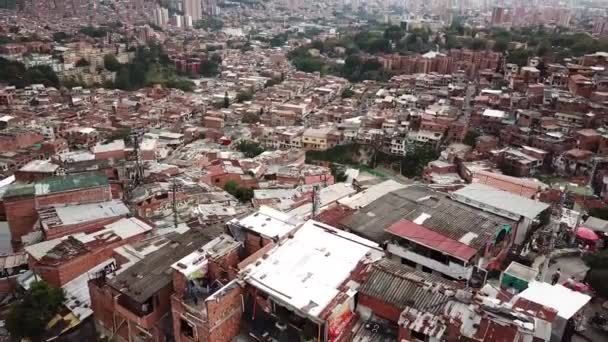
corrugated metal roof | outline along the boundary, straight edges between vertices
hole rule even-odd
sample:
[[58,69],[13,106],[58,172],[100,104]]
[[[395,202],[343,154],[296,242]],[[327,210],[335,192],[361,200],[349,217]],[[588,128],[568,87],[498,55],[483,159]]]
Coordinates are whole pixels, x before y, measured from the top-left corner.
[[476,249],[469,246],[464,243],[451,239],[429,229],[408,220],[401,220],[388,228],[387,231],[395,235],[415,242],[421,245],[432,248],[446,254],[456,257],[465,261],[469,261],[477,253]]
[[24,251],[19,253],[5,256],[1,256],[0,259],[0,269],[8,269],[28,264],[27,263],[27,255]]
[[458,201],[467,203],[472,202],[478,202],[486,206],[492,207],[500,211],[504,211],[531,219],[535,218],[545,210],[549,208],[548,204],[523,197],[482,184],[474,183],[452,193],[452,198]]
[[206,232],[191,230],[181,235],[167,236],[172,241],[160,249],[148,255],[143,259],[137,262],[119,274],[108,283],[112,287],[138,302],[143,303],[154,294],[167,285],[172,282],[172,274],[171,265],[194,251],[220,234],[221,230],[210,227],[204,231]]
[[438,192],[424,186],[411,186],[406,188],[394,191],[383,196],[341,222],[342,225],[360,235],[378,242],[383,242],[390,238],[390,234],[386,233],[385,229],[402,219],[415,222],[444,236],[457,241],[466,238],[466,244],[474,248],[484,248],[488,241],[492,241],[503,226],[513,225],[514,221],[497,215],[474,208],[450,199],[445,193]]
[[454,285],[441,278],[421,273],[416,271],[411,268],[386,259],[383,259],[374,264],[368,277],[360,287],[359,292],[368,296],[376,298],[393,305],[402,310],[407,307],[411,307],[428,312],[437,314],[441,312],[443,305],[451,298],[440,291],[446,288],[450,288]]
[[47,178],[42,181],[35,184],[35,191],[36,195],[42,195],[52,193],[61,192],[79,189],[109,185],[108,177],[102,173],[83,173],[81,174],[77,174]]

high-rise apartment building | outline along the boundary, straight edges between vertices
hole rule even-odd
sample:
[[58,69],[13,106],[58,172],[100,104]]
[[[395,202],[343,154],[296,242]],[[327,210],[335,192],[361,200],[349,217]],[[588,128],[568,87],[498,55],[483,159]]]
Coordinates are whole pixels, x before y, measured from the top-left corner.
[[183,9],[184,15],[185,17],[190,16],[192,19],[192,21],[197,21],[202,19],[202,0],[183,0]]

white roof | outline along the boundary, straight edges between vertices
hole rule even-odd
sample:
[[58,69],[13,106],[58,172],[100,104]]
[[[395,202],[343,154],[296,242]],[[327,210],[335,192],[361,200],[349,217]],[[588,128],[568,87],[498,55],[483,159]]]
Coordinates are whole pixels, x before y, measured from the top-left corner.
[[142,221],[136,218],[124,218],[108,225],[102,230],[91,233],[78,233],[51,240],[45,241],[25,247],[24,250],[37,260],[39,260],[44,257],[47,253],[64,240],[71,236],[83,243],[88,243],[100,238],[102,238],[108,234],[114,234],[124,240],[136,235],[150,231],[153,227]]
[[0,198],[2,198],[2,196],[9,186],[10,185],[15,182],[16,179],[14,175],[12,175],[10,176],[0,180]]
[[527,289],[526,289],[517,296],[528,300],[554,309],[558,311],[558,316],[564,319],[568,319],[575,315],[580,309],[588,303],[591,297],[585,294],[571,290],[559,284],[553,285],[547,283],[534,281],[529,284]]
[[491,109],[485,109],[482,115],[484,116],[493,117],[502,118],[506,117],[506,113],[504,111]]
[[101,270],[115,261],[114,259],[109,259],[99,264],[67,283],[62,288],[66,294],[66,299],[63,304],[81,321],[93,314],[93,310],[91,308],[90,294],[88,284],[91,275]]
[[73,162],[88,161],[93,160],[95,159],[95,155],[89,151],[68,151],[70,152],[65,152],[58,154],[58,155],[61,160],[61,161],[68,162]]
[[79,224],[78,223],[125,215],[129,214],[129,210],[123,202],[119,200],[113,200],[104,202],[83,204],[62,206],[58,205],[54,207],[56,213],[63,225]]
[[[320,208],[331,204],[338,200],[350,195],[356,193],[356,191],[351,185],[344,183],[337,183],[324,188],[319,191]],[[305,203],[305,204],[293,209],[294,210],[289,211],[289,214],[296,217],[305,218],[312,213],[312,203]]]
[[157,144],[157,140],[156,139],[144,138],[141,144],[140,145],[140,149],[143,151],[155,150]]
[[397,182],[393,180],[387,180],[387,181],[374,185],[363,191],[354,195],[338,200],[338,203],[349,207],[353,209],[358,209],[364,207],[379,198],[388,193],[396,190],[401,189],[406,187],[406,185]]
[[299,222],[293,219],[290,215],[267,206],[261,206],[258,211],[248,216],[237,221],[242,226],[250,230],[258,233],[266,237],[273,238],[281,238],[289,233],[297,226]]
[[382,252],[376,243],[318,222],[309,220],[294,234],[293,238],[287,239],[280,245],[268,252],[268,257],[248,267],[245,281],[272,296],[276,299],[313,317],[317,317],[341,291],[337,289],[347,280],[353,270],[361,260],[372,262],[382,257]]
[[424,58],[432,59],[437,57],[438,56],[444,56],[446,55],[435,51],[430,51],[422,55],[423,59]]
[[86,128],[82,128],[78,129],[79,132],[84,134],[88,134],[92,133],[96,131],[94,128],[88,127],[84,127]]
[[209,258],[213,258],[226,253],[242,245],[227,234],[222,234],[193,252],[171,265],[172,268],[189,277],[198,270],[206,271]]
[[116,151],[120,151],[125,149],[125,145],[124,140],[120,139],[119,139],[106,144],[103,144],[99,143],[93,147],[92,152],[95,153],[99,153]]
[[[489,210],[499,215],[504,211],[513,214],[532,219],[536,218],[540,213],[549,208],[548,204],[530,199],[505,191],[501,190],[479,183],[474,183],[452,193],[452,198],[456,201],[477,207],[474,202],[484,204],[483,209],[497,209],[497,211]],[[492,208],[487,208],[489,206]]]
[[56,171],[59,167],[59,165],[51,163],[50,161],[46,160],[33,160],[28,163],[22,167],[21,166],[20,171],[25,172],[42,172],[51,173]]

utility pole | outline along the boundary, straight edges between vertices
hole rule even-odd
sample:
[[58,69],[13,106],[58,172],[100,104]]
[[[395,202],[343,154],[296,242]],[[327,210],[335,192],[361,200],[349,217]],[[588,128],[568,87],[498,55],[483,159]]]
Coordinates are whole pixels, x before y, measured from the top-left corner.
[[545,259],[543,262],[540,272],[540,281],[546,282],[548,274],[550,260],[551,258],[551,254],[555,247],[556,237],[560,224],[560,220],[556,221],[552,218],[551,218],[549,234],[550,234],[549,239],[549,243],[547,249],[544,251]]
[[319,195],[319,185],[314,185],[313,188],[312,203],[312,207],[311,218],[313,218],[317,216],[319,209],[320,202]]
[[549,239],[549,243],[544,251],[545,259],[540,269],[539,280],[545,282],[547,278],[548,274],[549,265],[551,257],[552,252],[555,248],[557,234],[560,228],[561,221],[564,202],[565,200],[566,192],[562,192],[559,203],[557,208],[551,214],[548,233],[550,234]]
[[174,228],[177,228],[178,224],[178,216],[176,199],[177,183],[175,180],[173,180],[172,185],[172,205],[174,224]]

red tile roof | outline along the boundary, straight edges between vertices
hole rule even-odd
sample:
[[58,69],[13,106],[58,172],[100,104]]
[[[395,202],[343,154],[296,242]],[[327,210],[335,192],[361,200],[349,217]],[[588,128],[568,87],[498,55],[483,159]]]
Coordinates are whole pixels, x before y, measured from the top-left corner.
[[531,181],[519,178],[496,173],[482,170],[475,172],[473,176],[473,182],[483,184],[518,195],[528,198],[532,198],[541,188],[541,184]]
[[390,233],[415,242],[419,244],[467,261],[471,259],[477,252],[477,250],[461,242],[454,240],[420,225],[408,220],[402,219],[385,230]]

